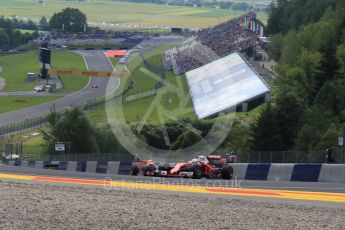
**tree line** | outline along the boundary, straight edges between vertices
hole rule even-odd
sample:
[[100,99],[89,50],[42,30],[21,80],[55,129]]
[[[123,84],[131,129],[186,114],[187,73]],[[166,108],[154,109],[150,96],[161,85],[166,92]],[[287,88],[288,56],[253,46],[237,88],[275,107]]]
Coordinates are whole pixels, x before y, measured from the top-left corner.
[[[28,43],[31,40],[36,38],[40,35],[37,30],[49,30],[54,29],[63,30],[67,32],[74,32],[72,33],[83,32],[87,27],[87,16],[78,9],[68,7],[64,9],[60,12],[55,13],[50,19],[49,21],[44,17],[41,18],[38,25],[31,20],[25,20],[16,18],[18,17],[4,18],[2,15],[0,18],[0,50],[5,51],[9,50]],[[19,31],[19,29],[34,30],[34,33],[23,33]]]
[[[109,125],[105,124],[92,125],[83,112],[77,108],[73,108],[62,113],[53,112],[48,116],[49,132],[42,131],[46,141],[47,153],[54,153],[54,146],[56,142],[66,142],[71,143],[69,153],[120,153],[122,154],[127,152],[118,140],[114,135]],[[161,124],[145,124],[140,132],[137,131],[137,124],[132,124],[131,129],[141,140],[150,146],[164,150],[177,150],[189,147],[201,141],[210,131],[214,124],[214,120],[190,120],[186,119],[178,122],[174,121],[169,121],[165,122],[164,127],[169,136],[170,143],[166,142]],[[228,152],[232,150],[241,151],[248,151],[248,142],[250,135],[250,127],[238,121],[235,121],[230,132],[226,136],[224,142],[218,147],[217,151],[221,153]],[[188,124],[200,133],[196,134],[189,128],[181,124]],[[212,134],[217,136],[217,133]]]
[[17,29],[15,24],[12,20],[8,19],[3,18],[5,17],[0,17],[0,50],[5,51],[15,48],[21,45],[26,44],[31,40],[39,36],[37,31],[33,33],[23,33],[18,30]]
[[341,133],[345,118],[345,2],[341,0],[279,0],[270,6],[267,29],[271,34],[271,42],[268,48],[270,56],[279,62],[276,70],[278,75],[276,82],[278,94],[275,102],[266,107],[252,128],[253,137],[251,147],[255,150],[321,150],[332,147],[337,147],[337,141]]

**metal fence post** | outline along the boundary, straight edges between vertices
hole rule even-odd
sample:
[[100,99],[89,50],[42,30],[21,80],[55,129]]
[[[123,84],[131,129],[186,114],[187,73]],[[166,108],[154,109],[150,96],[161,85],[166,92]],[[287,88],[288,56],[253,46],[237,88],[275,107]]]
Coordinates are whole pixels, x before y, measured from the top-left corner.
[[[342,149],[342,162],[344,165],[345,161],[345,146],[343,142]],[[345,135],[345,123],[343,126],[343,134],[342,132],[343,141],[344,143]]]
[[273,155],[271,150],[270,153],[270,163],[273,163]]
[[282,154],[282,163],[285,163],[285,151],[283,151]]

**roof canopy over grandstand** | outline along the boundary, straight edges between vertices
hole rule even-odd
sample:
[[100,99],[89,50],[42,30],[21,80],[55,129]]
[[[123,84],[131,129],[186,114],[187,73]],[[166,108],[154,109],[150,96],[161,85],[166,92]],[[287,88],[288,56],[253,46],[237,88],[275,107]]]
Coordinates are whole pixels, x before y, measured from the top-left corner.
[[266,93],[269,92],[269,88],[265,82],[258,75],[244,60],[238,53],[234,53],[186,73],[186,76],[196,115],[200,119],[213,115],[230,108],[233,108],[239,104],[250,100]]

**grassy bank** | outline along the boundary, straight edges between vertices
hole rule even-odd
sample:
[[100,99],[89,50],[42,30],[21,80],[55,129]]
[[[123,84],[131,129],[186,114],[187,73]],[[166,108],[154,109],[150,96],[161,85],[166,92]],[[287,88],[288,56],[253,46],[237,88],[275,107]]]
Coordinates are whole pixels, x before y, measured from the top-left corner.
[[[27,73],[32,72],[38,74],[40,71],[41,65],[39,62],[39,51],[31,51],[28,52],[17,54],[0,56],[0,66],[2,66],[2,71],[0,74],[0,76],[4,78],[6,82],[6,85],[3,91],[9,92],[14,91],[19,91],[32,90],[34,86],[42,83],[34,82],[27,82],[26,79]],[[51,58],[52,64],[55,68],[59,69],[72,68],[81,69],[85,69],[85,65],[82,57],[79,55],[69,51],[54,51]],[[76,91],[84,87],[88,83],[88,78],[82,77],[62,77],[64,84],[64,89],[58,91],[56,92],[67,93]]]
[[15,96],[1,96],[0,99],[0,114],[3,113],[12,111],[25,108],[44,103],[59,99],[61,97],[53,97],[49,96],[45,97],[35,97]]

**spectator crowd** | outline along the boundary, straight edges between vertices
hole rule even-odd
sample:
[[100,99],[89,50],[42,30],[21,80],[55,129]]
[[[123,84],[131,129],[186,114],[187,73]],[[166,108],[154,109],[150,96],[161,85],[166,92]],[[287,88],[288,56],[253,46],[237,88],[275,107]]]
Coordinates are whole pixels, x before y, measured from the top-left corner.
[[82,43],[88,42],[93,43],[93,41],[100,41],[105,42],[113,40],[120,40],[125,43],[138,43],[148,38],[153,37],[157,37],[161,34],[152,32],[126,31],[122,31],[100,30],[94,30],[90,32],[80,33],[68,33],[61,30],[51,31],[50,37],[50,41],[52,44],[56,43],[67,44],[75,43],[79,43],[84,44]]
[[203,29],[197,32],[191,37],[186,40],[179,46],[165,51],[163,57],[163,61],[165,69],[173,69],[175,74],[181,74],[206,64],[234,52],[248,49],[258,45],[259,41],[258,31],[255,26],[256,18],[255,13],[251,12],[242,16],[223,23],[211,28]]

